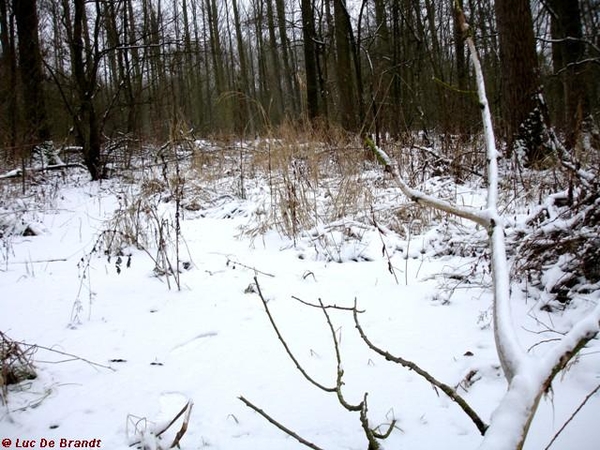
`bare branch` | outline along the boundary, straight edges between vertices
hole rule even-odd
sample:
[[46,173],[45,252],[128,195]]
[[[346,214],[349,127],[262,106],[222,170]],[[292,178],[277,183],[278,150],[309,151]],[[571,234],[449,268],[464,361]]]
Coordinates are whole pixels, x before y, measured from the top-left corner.
[[554,436],[544,450],[548,450],[552,446],[555,441],[568,425],[580,411],[590,398],[597,393],[600,389],[600,383],[597,387],[590,392],[561,427]]
[[337,366],[336,391],[337,397],[340,404],[349,411],[361,411],[363,407],[363,404],[353,405],[347,402],[344,397],[342,392],[343,380],[343,376],[344,372],[342,368],[341,353],[340,355],[339,345],[335,329],[330,319],[330,317],[320,298],[319,303],[324,314],[332,336],[336,358]]
[[490,219],[485,211],[471,209],[464,207],[459,207],[436,197],[426,194],[418,190],[410,188],[401,176],[396,163],[387,155],[387,153],[367,137],[366,142],[377,158],[381,162],[385,165],[387,171],[389,171],[400,190],[412,201],[456,216],[470,220],[487,228],[490,224]]
[[473,422],[481,434],[484,435],[488,427],[478,415],[470,406],[453,388],[446,384],[439,381],[434,377],[415,363],[400,357],[395,356],[388,352],[378,347],[370,341],[359,322],[358,315],[355,313],[353,314],[355,325],[361,337],[368,347],[376,353],[382,356],[387,360],[401,365],[413,371],[422,377],[434,386],[438,388],[457,404],[467,415]]
[[[76,355],[55,349],[35,344],[28,344],[24,342],[20,342],[14,341],[20,345],[27,346],[32,348],[45,350],[50,352],[69,357],[71,359],[59,361],[55,361],[52,363],[58,363],[67,362],[75,360],[79,360],[84,362],[92,366],[107,369],[115,372],[115,369],[109,366],[98,363],[92,361]],[[38,361],[39,362],[43,362],[50,363],[47,361]]]
[[181,439],[186,432],[187,431],[193,405],[191,400],[186,406],[187,410],[183,421],[180,429],[174,439],[170,447],[170,448],[179,447],[179,443]]
[[[335,305],[324,305],[319,297],[318,301],[320,303],[319,305],[311,303],[307,301],[303,300],[296,296],[291,296],[291,298],[297,301],[306,306],[322,309],[334,309],[344,311],[353,311],[356,309],[353,307],[347,307]],[[364,310],[358,310],[357,313],[364,313]]]
[[254,280],[259,297],[262,302],[270,322],[279,340],[282,344],[286,352],[298,370],[309,382],[325,392],[336,392],[336,388],[327,387],[318,382],[308,374],[298,361],[290,349],[279,330],[272,316],[266,300],[263,295],[257,276],[254,276]]
[[227,257],[227,261],[226,264],[228,267],[231,263],[235,268],[235,266],[239,266],[253,271],[256,274],[260,274],[273,278],[275,277],[275,275],[268,273],[262,271],[250,266],[244,264],[240,262]]
[[293,431],[274,419],[264,411],[253,404],[242,396],[239,397],[239,399],[250,408],[266,419],[269,422],[288,435],[292,437],[302,444],[306,446],[315,450],[324,450],[319,447],[303,438]]

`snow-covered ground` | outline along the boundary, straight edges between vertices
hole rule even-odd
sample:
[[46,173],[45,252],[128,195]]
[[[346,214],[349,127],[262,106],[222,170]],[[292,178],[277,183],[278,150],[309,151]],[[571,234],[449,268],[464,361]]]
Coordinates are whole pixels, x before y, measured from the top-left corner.
[[[323,312],[298,301],[350,307],[357,302],[361,324],[373,343],[395,355],[410,360],[459,392],[486,423],[506,390],[491,330],[491,295],[486,260],[479,254],[458,256],[437,251],[453,234],[452,224],[403,236],[344,218],[317,226],[294,242],[273,230],[257,226],[271,202],[267,182],[248,183],[245,201],[233,195],[221,195],[186,212],[181,224],[181,291],[173,278],[154,271],[156,248],[147,247],[149,254],[132,246],[124,248],[123,257],[105,255],[98,239],[114,226],[115,211],[137,195],[134,187],[116,181],[99,184],[69,182],[48,189],[54,192],[44,207],[27,216],[40,235],[4,238],[0,263],[0,330],[16,341],[40,346],[33,356],[38,378],[9,388],[6,405],[0,407],[0,438],[7,449],[30,444],[35,449],[52,440],[73,447],[84,440],[106,449],[119,450],[141,441],[146,448],[167,448],[181,427],[181,418],[158,439],[152,437],[190,401],[194,403],[186,433],[180,441],[181,449],[295,449],[304,447],[242,403],[240,395],[322,450],[367,449],[359,415],[342,409],[335,394],[318,390],[301,375],[278,339],[253,284],[255,277],[284,340],[308,374],[327,387],[335,387],[337,371],[332,335]],[[340,347],[346,400],[356,405],[367,392],[369,424],[383,433],[394,419],[396,427],[388,439],[380,442],[385,449],[476,449],[482,440],[474,424],[448,397],[414,373],[371,352],[360,338],[349,310],[328,309]],[[556,382],[542,401],[524,448],[532,450],[543,449],[600,381],[600,358],[597,339]],[[566,312],[540,312],[538,304],[515,290],[512,308],[522,344],[527,348],[557,336],[551,330],[563,331],[599,295],[591,294]],[[592,450],[600,448],[600,393],[591,397],[550,448]],[[156,213],[174,223],[174,201],[156,204]],[[482,202],[481,192],[455,193],[460,204]],[[482,231],[468,227],[463,232],[481,240]],[[547,344],[541,343],[531,351],[542,353]]]

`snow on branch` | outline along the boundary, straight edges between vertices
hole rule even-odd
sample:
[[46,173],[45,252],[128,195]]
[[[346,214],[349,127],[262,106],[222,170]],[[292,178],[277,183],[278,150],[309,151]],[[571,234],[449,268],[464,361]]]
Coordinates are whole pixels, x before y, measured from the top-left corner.
[[380,163],[382,163],[391,174],[394,180],[400,189],[410,200],[454,215],[463,218],[470,220],[483,226],[488,227],[490,223],[490,219],[485,211],[477,210],[463,207],[459,207],[448,202],[409,187],[400,174],[396,163],[388,156],[386,152],[374,143],[368,136],[365,141]]
[[[474,210],[457,206],[409,187],[402,178],[396,164],[383,150],[367,138],[367,143],[378,159],[392,175],[400,190],[411,200],[472,221],[487,228],[489,235],[489,245],[492,253],[491,264],[494,298],[493,302],[494,334],[497,353],[508,384],[508,390],[493,414],[479,450],[521,450],[542,395],[550,389],[554,378],[584,346],[600,332],[600,305],[573,326],[544,357],[529,356],[519,343],[512,321],[510,303],[510,277],[507,258],[503,219],[497,208],[499,188],[498,161],[499,155],[496,146],[483,73],[469,26],[459,5],[455,1],[455,10],[461,31],[467,44],[476,77],[478,97],[481,109],[487,158],[487,171],[488,187],[487,204],[485,210]],[[576,172],[580,179],[586,182],[591,182],[591,176],[574,165],[570,166],[566,165]]]

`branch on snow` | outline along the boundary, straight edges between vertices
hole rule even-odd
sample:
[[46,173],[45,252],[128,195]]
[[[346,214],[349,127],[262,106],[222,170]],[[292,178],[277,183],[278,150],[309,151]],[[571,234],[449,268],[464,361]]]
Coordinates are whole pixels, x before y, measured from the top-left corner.
[[322,450],[322,448],[317,446],[311,442],[303,438],[299,435],[287,427],[276,420],[263,410],[258,407],[252,403],[242,396],[237,398],[247,406],[256,412],[263,417],[269,422],[282,431],[288,435],[292,437],[302,444],[314,450]]
[[395,356],[388,352],[378,347],[369,340],[360,323],[358,317],[358,312],[355,301],[355,306],[353,314],[355,325],[362,339],[371,350],[382,356],[387,360],[401,365],[406,368],[413,371],[443,392],[462,409],[473,422],[481,434],[484,435],[488,427],[478,415],[470,406],[453,388],[446,384],[441,382],[434,377],[415,363],[411,361]]
[[[30,172],[40,172],[57,170],[76,167],[86,169],[85,166],[79,163],[65,163],[61,164],[48,165],[41,167],[31,167],[25,168],[25,173]],[[22,177],[24,172],[20,169],[15,169],[0,175],[0,180],[14,178]]]
[[[368,450],[379,450],[381,447],[378,441],[388,438],[396,425],[396,420],[392,420],[387,429],[384,433],[380,433],[377,429],[370,426],[368,418],[368,408],[367,399],[368,395],[365,391],[362,401],[357,404],[353,404],[347,401],[341,388],[345,385],[343,378],[344,374],[340,349],[339,340],[335,328],[328,312],[328,307],[324,305],[321,299],[318,299],[319,306],[325,317],[333,342],[336,359],[336,382],[334,388],[329,388],[315,381],[304,369],[300,364],[291,351],[282,336],[270,312],[267,302],[262,293],[257,277],[255,275],[254,280],[258,294],[273,327],[280,341],[284,347],[288,355],[292,360],[296,367],[309,382],[326,392],[330,392],[335,393],[339,403],[344,409],[350,412],[358,412],[361,425],[368,443]],[[270,417],[266,413],[250,403],[241,396],[240,400],[260,414],[277,427],[310,448],[315,448],[315,445],[305,440]],[[359,312],[355,305],[352,310],[355,317]],[[301,301],[311,307],[315,307],[316,305]]]

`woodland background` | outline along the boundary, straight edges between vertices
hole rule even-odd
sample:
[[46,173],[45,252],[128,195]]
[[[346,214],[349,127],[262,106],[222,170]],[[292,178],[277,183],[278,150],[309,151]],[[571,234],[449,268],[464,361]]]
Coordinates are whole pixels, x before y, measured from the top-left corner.
[[[106,142],[126,138],[138,143],[167,141],[175,123],[184,125],[198,136],[251,137],[273,131],[285,123],[301,129],[337,131],[405,139],[419,131],[422,137],[441,134],[444,152],[458,151],[462,142],[480,131],[481,123],[473,73],[468,64],[468,53],[451,0],[323,0],[108,0],[0,0],[0,143],[6,162],[29,156],[32,146],[52,139],[58,145],[75,144],[83,148],[86,164],[94,180],[104,176],[103,164]],[[545,130],[555,129],[569,150],[577,150],[581,129],[594,130],[600,105],[600,1],[555,0],[459,0],[454,3],[463,8],[481,58],[497,134],[506,144],[507,156],[514,148],[524,150],[526,164],[540,165],[554,145]]]

